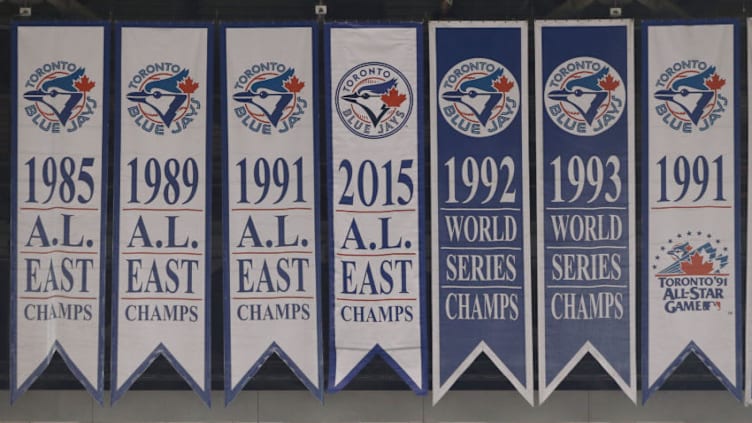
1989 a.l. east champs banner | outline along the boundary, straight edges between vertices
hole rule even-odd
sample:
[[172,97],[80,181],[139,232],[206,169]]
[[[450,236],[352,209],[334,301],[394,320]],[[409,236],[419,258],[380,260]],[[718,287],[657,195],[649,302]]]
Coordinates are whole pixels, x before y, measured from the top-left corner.
[[225,384],[226,402],[230,402],[258,370],[270,355],[276,353],[318,398],[322,395],[322,366],[318,271],[320,238],[318,208],[318,162],[316,76],[314,60],[316,53],[315,42],[317,34],[313,26],[278,24],[274,26],[228,26],[223,28],[223,117],[226,131],[223,166],[225,264]]
[[397,371],[415,392],[425,393],[426,351],[424,347],[425,336],[423,210],[422,74],[421,25],[415,24],[361,26],[329,23],[325,28],[325,56],[327,101],[330,228],[330,302],[331,337],[329,390],[335,391],[343,388],[374,355],[378,354]]
[[625,20],[594,21],[537,21],[535,27],[536,52],[537,134],[537,226],[539,382],[540,402],[544,402],[586,353],[591,354],[632,400],[636,400],[635,279],[635,208],[633,64],[632,22]]
[[114,195],[115,226],[113,244],[112,402],[116,402],[159,354],[166,357],[186,381],[208,405],[210,385],[210,248],[211,174],[210,170],[211,98],[211,60],[212,30],[208,25],[154,26],[121,25],[116,30],[117,78],[117,95]]
[[739,251],[740,231],[738,77],[739,22],[730,20],[703,22],[651,22],[643,23],[643,182],[643,316],[642,320],[643,352],[643,400],[647,400],[690,352],[696,354],[720,381],[738,398],[742,396],[741,280]]
[[482,352],[487,356],[529,403],[533,404],[533,382],[529,184],[527,97],[527,24],[523,22],[432,22],[429,31],[431,91],[432,215],[433,381],[434,402],[438,401]]
[[109,26],[97,23],[76,25],[31,22],[12,26],[13,43],[12,114],[11,253],[11,341],[10,397],[12,402],[28,389],[47,366],[55,352],[62,357],[73,374],[98,402],[103,402],[105,241],[107,147],[108,67]]

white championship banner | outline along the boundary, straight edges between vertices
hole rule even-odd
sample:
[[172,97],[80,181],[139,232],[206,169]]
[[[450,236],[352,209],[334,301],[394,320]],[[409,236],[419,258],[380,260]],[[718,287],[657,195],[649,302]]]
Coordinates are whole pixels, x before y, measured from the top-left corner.
[[732,20],[706,22],[643,22],[643,163],[642,340],[642,365],[643,401],[647,400],[666,380],[689,354],[695,354],[731,393],[742,399],[742,354],[741,261],[738,253],[741,241],[739,179],[739,122],[737,98],[739,64],[737,59],[739,22]]
[[322,364],[318,269],[320,252],[317,120],[316,75],[314,62],[316,32],[313,26],[279,24],[275,26],[228,26],[222,28],[223,88],[225,142],[223,150],[224,199],[223,234],[225,254],[224,270],[225,320],[225,403],[232,401],[272,354],[276,354],[287,364],[306,387],[320,399],[322,395]]
[[211,177],[210,166],[211,72],[212,29],[206,25],[184,26],[124,26],[116,30],[118,85],[114,183],[115,215],[113,271],[112,402],[116,402],[159,354],[163,355],[208,405],[210,399],[210,245]]
[[325,27],[325,53],[328,135],[330,238],[330,301],[331,337],[329,391],[340,391],[375,355],[380,355],[415,392],[425,393],[427,362],[425,317],[424,224],[423,148],[422,125],[422,28],[419,24],[361,26],[328,23]]
[[56,352],[62,357],[73,374],[98,402],[103,402],[104,318],[104,264],[106,200],[107,75],[108,59],[105,53],[109,27],[102,24],[83,25],[43,24],[13,25],[12,135],[13,145],[11,267],[11,359],[10,381],[11,403],[24,393],[45,369]]

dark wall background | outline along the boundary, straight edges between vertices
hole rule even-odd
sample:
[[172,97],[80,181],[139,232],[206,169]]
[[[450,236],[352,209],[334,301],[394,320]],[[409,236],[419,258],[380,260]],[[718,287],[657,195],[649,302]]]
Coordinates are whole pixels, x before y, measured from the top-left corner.
[[[325,4],[329,8],[325,20],[405,21],[425,21],[431,19],[509,20],[608,18],[612,7],[621,7],[622,17],[635,19],[635,37],[639,35],[640,19],[661,19],[730,17],[747,18],[750,0],[454,0],[450,8],[442,10],[441,4],[447,0],[111,0],[0,0],[0,151],[7,153],[0,155],[0,276],[0,320],[0,389],[9,389],[9,300],[10,186],[11,180],[10,153],[10,23],[14,20],[34,21],[38,20],[175,21],[260,21],[315,20],[314,5]],[[223,389],[222,320],[222,272],[221,203],[216,201],[213,209],[215,238],[213,244],[212,355],[213,389]],[[698,360],[691,355],[676,371],[666,384],[664,389],[724,389]],[[481,356],[456,383],[454,389],[513,389],[489,360]],[[560,389],[619,389],[596,362],[588,355],[561,384]],[[377,358],[346,389],[393,390],[409,389],[385,363]],[[248,385],[246,389],[305,389],[279,359],[273,356]],[[133,389],[189,389],[167,362],[160,357],[135,384]],[[31,389],[77,389],[82,388],[57,356]],[[214,199],[221,199],[219,76],[214,85]],[[742,91],[740,107],[742,150],[742,204],[746,205],[746,129],[747,103],[746,76],[739,81]],[[328,265],[322,256],[322,298],[328,298]],[[640,84],[640,43],[636,42],[636,87]],[[532,26],[530,26],[530,88],[533,80]],[[109,383],[109,338],[106,342],[105,380]],[[326,174],[325,149],[321,148],[321,165],[322,185]],[[32,7],[32,16],[19,17],[19,7]],[[535,142],[534,122],[531,118],[531,158]],[[637,157],[640,157],[640,130],[637,130]],[[742,69],[746,68],[746,50],[740,57]],[[531,91],[528,106],[533,117],[534,105]],[[326,201],[322,201],[322,216],[327,216]],[[326,222],[322,222],[321,233],[328,233]],[[328,336],[328,325],[323,325],[325,340]],[[321,251],[329,251],[324,238]],[[742,255],[746,249],[746,240],[742,240]],[[746,228],[746,213],[744,209],[742,222]],[[325,322],[328,307],[323,307]],[[110,312],[106,312],[108,330]],[[426,220],[426,233],[431,228]],[[636,113],[638,129],[640,113]],[[111,298],[109,288],[105,298]],[[640,281],[638,272],[638,299]]]

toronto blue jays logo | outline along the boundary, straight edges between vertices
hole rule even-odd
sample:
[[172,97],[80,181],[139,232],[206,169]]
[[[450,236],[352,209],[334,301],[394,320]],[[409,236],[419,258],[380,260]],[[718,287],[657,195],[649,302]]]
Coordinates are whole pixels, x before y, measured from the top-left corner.
[[654,84],[658,89],[654,94],[654,98],[659,101],[655,109],[662,121],[672,129],[686,133],[709,130],[726,111],[729,105],[729,100],[721,91],[727,81],[716,72],[716,67],[699,60],[685,60],[675,63],[665,69]]
[[235,114],[245,127],[254,132],[268,135],[274,132],[284,133],[290,130],[302,117],[308,105],[308,101],[301,97],[300,93],[305,86],[305,82],[300,80],[294,69],[277,62],[263,62],[248,67],[237,79],[234,85],[235,92],[232,97],[234,101],[242,104],[234,109]]
[[514,76],[507,68],[495,61],[484,58],[471,58],[456,64],[446,72],[439,85],[439,109],[446,122],[459,132],[472,137],[485,137],[501,132],[512,123],[520,107],[520,89]]
[[127,88],[134,90],[127,93],[126,97],[129,102],[136,104],[127,108],[128,114],[140,128],[147,132],[163,136],[167,130],[172,133],[178,133],[187,128],[197,115],[201,104],[194,94],[199,87],[199,83],[192,78],[189,70],[176,64],[163,62],[148,65],[138,71],[131,79]]
[[662,299],[665,311],[669,313],[692,311],[718,311],[722,309],[724,300],[729,294],[728,290],[734,291],[728,284],[729,274],[727,270],[729,262],[728,248],[718,239],[711,234],[700,231],[688,231],[684,233],[678,233],[660,247],[660,252],[655,256],[652,268],[662,293]]
[[547,112],[552,121],[563,130],[575,135],[592,136],[608,130],[618,121],[626,106],[626,92],[621,76],[611,65],[599,59],[591,57],[578,57],[566,61],[557,66],[550,74],[544,88],[544,104]]
[[84,68],[68,61],[57,61],[44,64],[36,69],[27,79],[24,86],[27,90],[23,94],[23,98],[32,103],[24,108],[26,114],[35,126],[46,132],[59,133],[64,129],[68,132],[75,132],[93,116],[98,104],[89,92],[96,86],[96,82],[91,80]]
[[337,85],[335,95],[336,110],[343,124],[353,133],[364,138],[375,139],[387,137],[397,132],[404,127],[411,113],[413,104],[413,94],[411,86],[403,74],[397,69],[389,64],[378,62],[368,62],[356,66],[346,72]]

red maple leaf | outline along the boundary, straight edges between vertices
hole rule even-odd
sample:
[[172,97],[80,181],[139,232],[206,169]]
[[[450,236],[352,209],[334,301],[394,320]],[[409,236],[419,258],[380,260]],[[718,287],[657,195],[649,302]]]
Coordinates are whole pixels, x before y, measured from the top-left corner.
[[620,84],[620,82],[619,81],[614,79],[610,73],[606,76],[606,77],[600,80],[598,84],[602,88],[608,91],[612,91],[616,89]]
[[182,93],[190,94],[194,93],[199,86],[199,84],[195,82],[189,77],[188,77],[180,83],[179,82],[178,87],[184,92]]
[[510,81],[504,76],[503,76],[497,81],[493,82],[493,87],[499,92],[506,93],[510,91],[514,85],[514,82]]
[[294,74],[291,78],[284,83],[284,87],[290,92],[292,93],[296,93],[300,92],[305,85],[305,83],[300,81]]
[[74,83],[75,87],[81,92],[89,92],[96,85],[95,82],[91,81],[88,77],[87,75],[84,75]]
[[400,94],[394,86],[388,93],[381,96],[381,100],[389,107],[399,107],[406,99],[406,94]]
[[713,264],[710,262],[705,262],[703,258],[700,254],[696,252],[691,257],[690,261],[688,262],[685,261],[680,264],[683,272],[687,275],[705,275],[710,274],[713,269]]
[[706,86],[712,90],[717,90],[723,87],[726,83],[725,79],[720,78],[717,73],[714,73],[711,78],[708,78],[705,82]]

